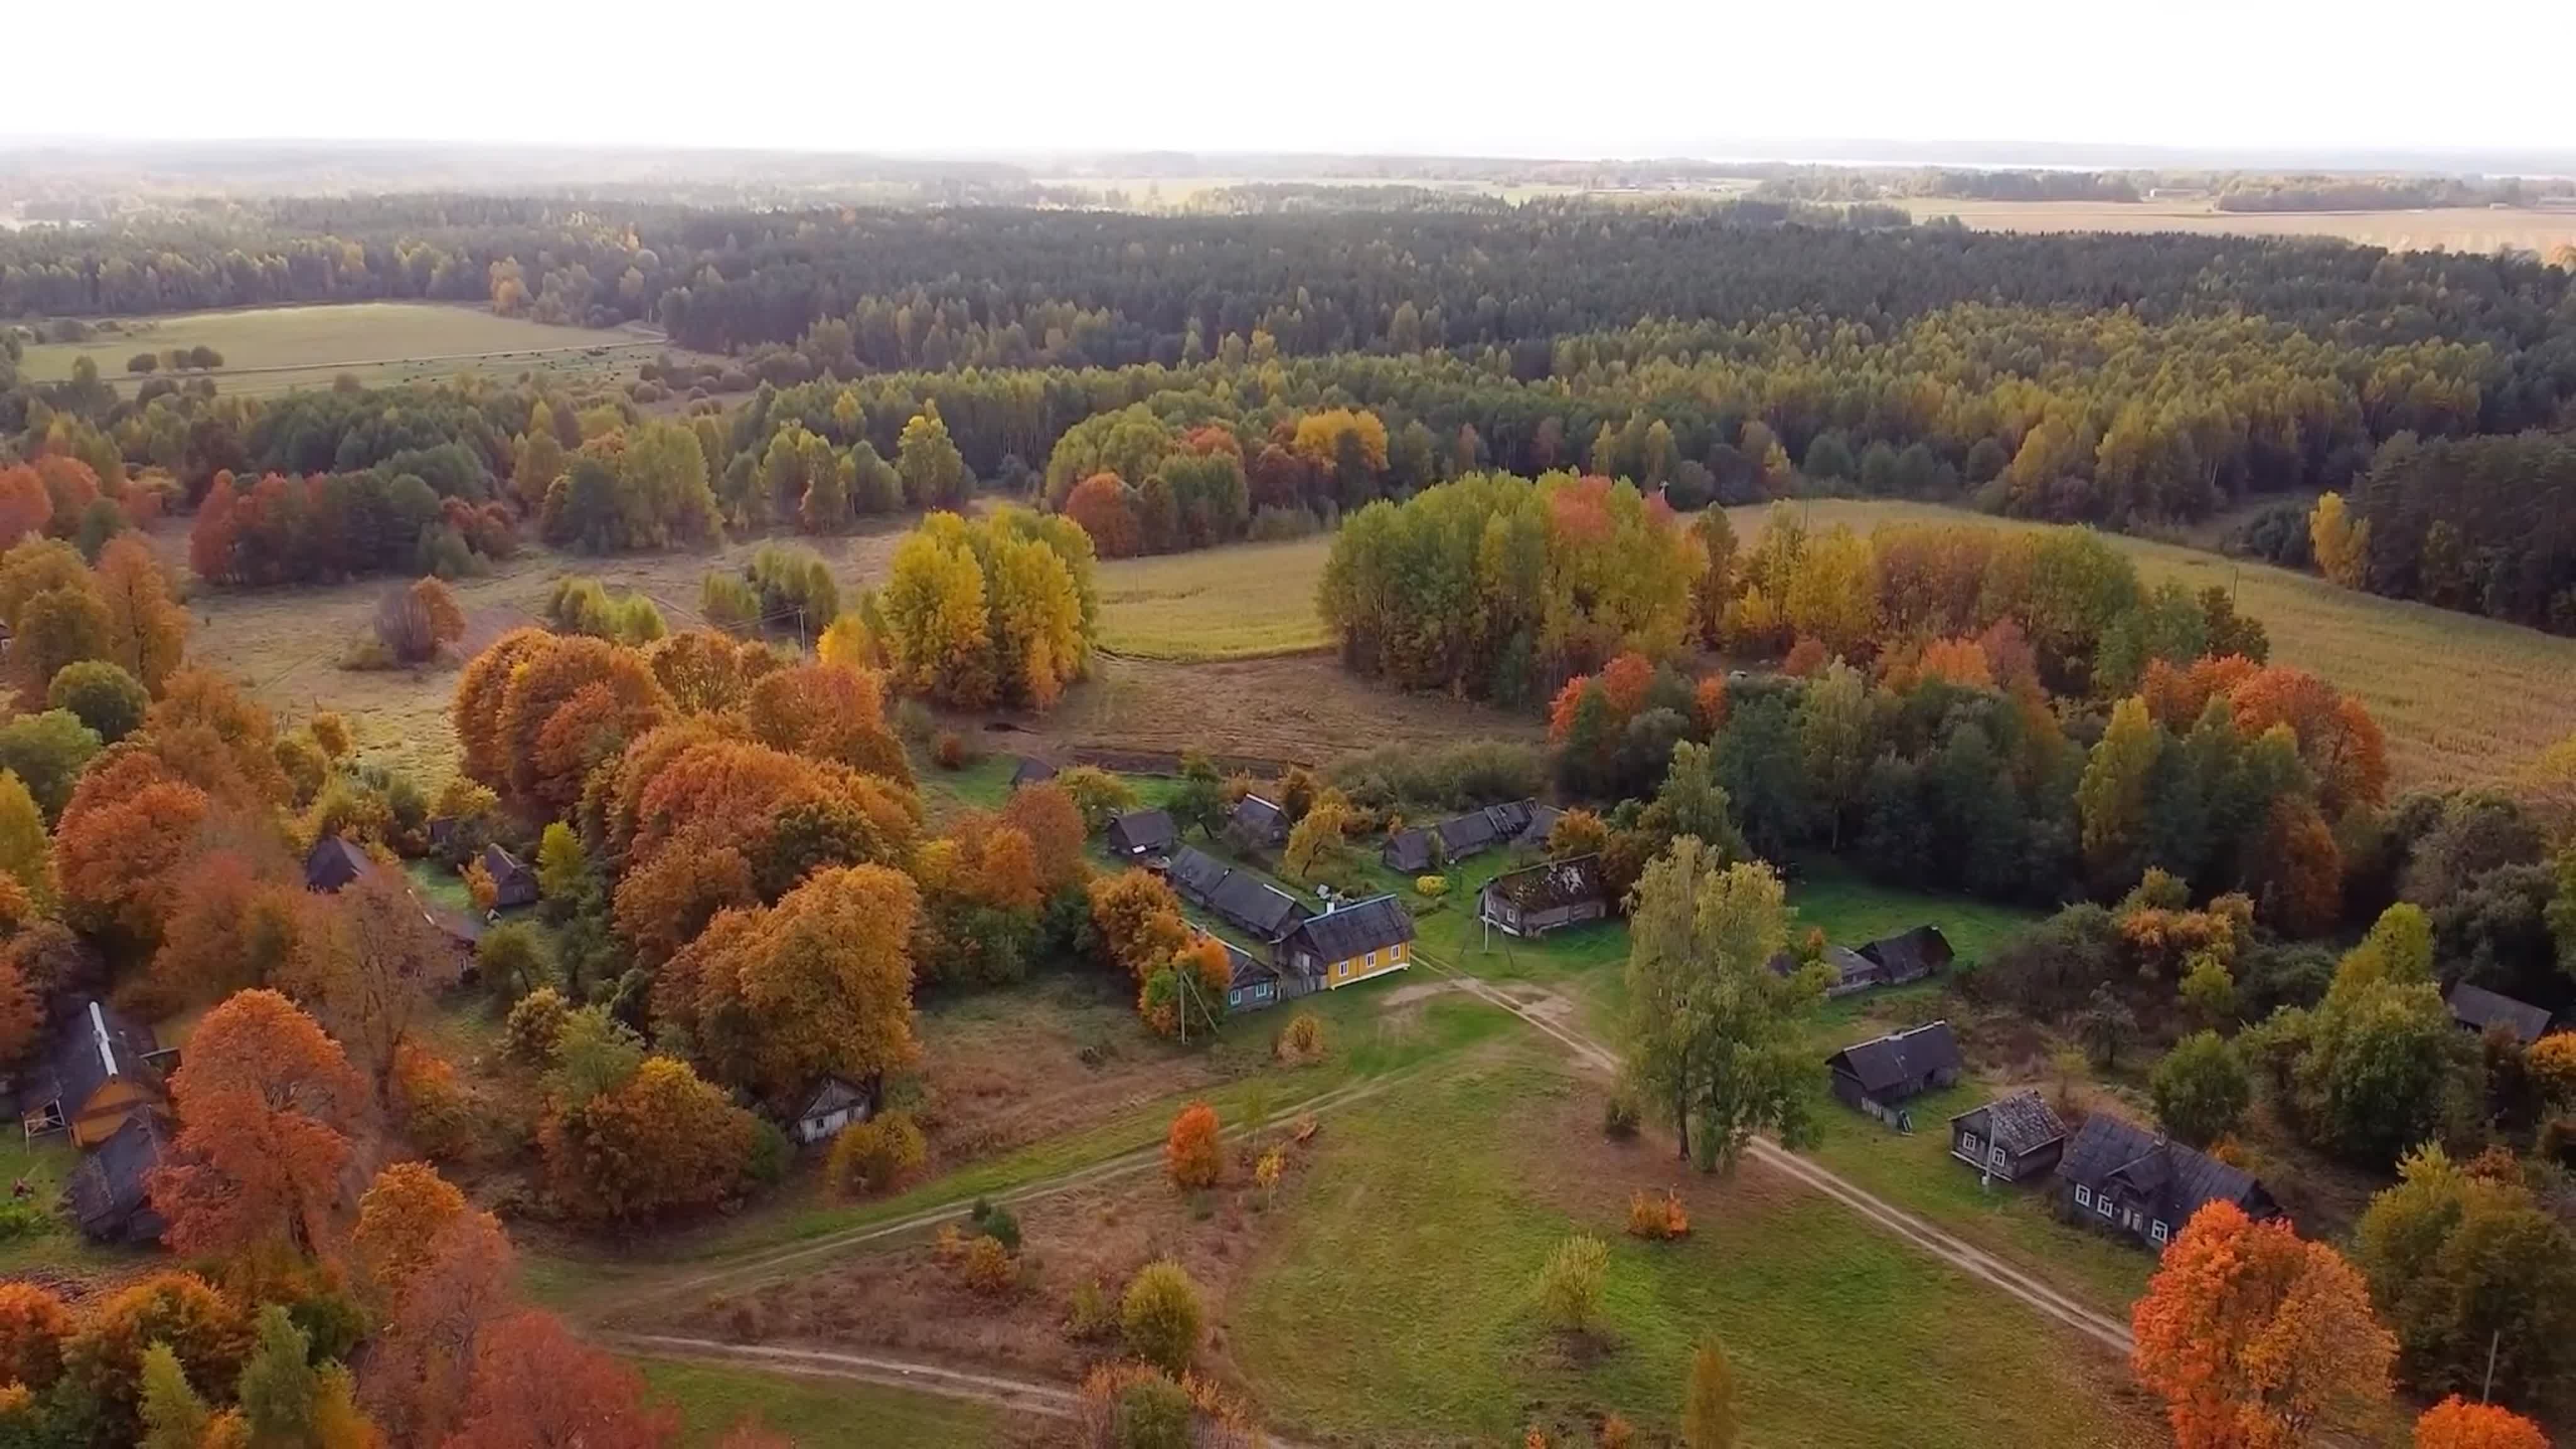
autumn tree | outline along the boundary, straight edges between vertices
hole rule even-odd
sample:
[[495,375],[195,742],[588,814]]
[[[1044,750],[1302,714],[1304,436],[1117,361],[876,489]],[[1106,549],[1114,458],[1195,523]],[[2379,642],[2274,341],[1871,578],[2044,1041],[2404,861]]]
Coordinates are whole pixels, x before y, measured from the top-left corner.
[[900,434],[895,467],[902,481],[906,504],[917,509],[952,508],[962,505],[974,481],[934,403],[908,421]]
[[2116,705],[2100,742],[2094,747],[2078,787],[2076,799],[2085,863],[2099,890],[2115,891],[2134,879],[2143,866],[2149,784],[2164,743],[2142,700],[2133,696]]
[[1203,1311],[1197,1285],[1177,1262],[1162,1258],[1140,1269],[1124,1294],[1120,1309],[1121,1340],[1129,1353],[1174,1374],[1185,1373],[1202,1335]]
[[540,1129],[539,1146],[552,1192],[576,1218],[625,1227],[680,1211],[712,1205],[734,1195],[750,1168],[758,1130],[758,1121],[676,1058],[655,1056],[645,1058],[612,1084],[577,1100],[559,1090]]
[[642,1376],[614,1357],[583,1343],[556,1316],[531,1309],[485,1324],[475,1336],[463,1415],[444,1449],[530,1449],[534,1446],[577,1445],[584,1449],[665,1449],[677,1439],[676,1413],[650,1399]]
[[2426,1394],[2473,1389],[2514,1403],[2539,1404],[2562,1385],[2576,1353],[2576,1241],[2516,1171],[2491,1172],[2455,1163],[2436,1145],[2410,1151],[2399,1164],[2399,1182],[2377,1194],[2355,1228],[2355,1256],[2378,1306],[2397,1335],[2400,1371],[2409,1385]]
[[95,586],[84,581],[83,587],[55,587],[35,594],[19,609],[9,659],[21,682],[19,699],[30,709],[42,703],[51,680],[65,666],[84,660],[111,658],[111,617]]
[[184,777],[219,799],[245,805],[272,805],[286,800],[289,788],[276,754],[277,739],[272,714],[229,678],[208,668],[187,666],[168,676],[145,721],[145,733],[153,738],[156,750]]
[[115,744],[142,726],[150,703],[146,688],[122,667],[105,659],[73,662],[57,672],[47,690],[46,703],[50,709],[67,711],[99,736],[102,743]]
[[249,1444],[287,1449],[373,1449],[377,1437],[355,1408],[352,1380],[346,1368],[337,1362],[311,1363],[311,1337],[293,1321],[284,1304],[265,1304],[257,1314],[255,1346],[242,1365],[236,1392]]
[[1088,890],[1092,922],[1108,964],[1129,974],[1141,984],[1188,944],[1190,932],[1182,916],[1178,898],[1164,878],[1139,868],[1095,878]]
[[908,785],[913,778],[903,746],[886,722],[881,678],[875,672],[817,663],[787,667],[768,672],[748,687],[744,716],[754,738],[774,749],[838,763]]
[[426,1162],[401,1162],[380,1171],[360,1201],[349,1245],[350,1266],[380,1315],[395,1315],[428,1265],[437,1232],[466,1213],[465,1196]]
[[2336,584],[2349,589],[2363,588],[2369,553],[2369,520],[2353,521],[2342,494],[2329,490],[2317,499],[2308,520],[2311,549],[2321,573]]
[[1630,954],[1625,976],[1630,1007],[1624,1034],[1628,1074],[1643,1096],[1663,1107],[1676,1129],[1681,1153],[1706,1169],[1733,1164],[1756,1132],[1771,1130],[1794,1142],[1805,1132],[1805,1088],[1814,1070],[1796,1026],[1801,1011],[1821,996],[1821,982],[1813,971],[1783,978],[1769,966],[1787,937],[1784,890],[1769,866],[1756,862],[1727,866],[1698,838],[1685,835],[1647,866],[1633,896]]
[[525,628],[507,632],[470,659],[459,676],[449,714],[462,751],[461,770],[469,777],[499,791],[508,782],[512,746],[504,731],[503,703],[517,667],[552,647],[555,636],[541,628]]
[[2160,1268],[2133,1313],[2133,1368],[2141,1384],[2164,1400],[2179,1449],[2232,1449],[2246,1445],[2297,1445],[2357,1424],[2368,1411],[2387,1400],[2394,1341],[2375,1319],[2361,1277],[2332,1247],[2299,1239],[2283,1221],[2254,1222],[2232,1203],[2220,1201],[2201,1208],[2167,1249]]
[[100,554],[94,571],[97,589],[107,612],[106,657],[155,694],[181,665],[190,623],[150,547],[132,536],[112,540]]
[[[360,1401],[382,1428],[389,1444],[440,1444],[464,1410],[473,1346],[481,1328],[515,1311],[518,1271],[505,1233],[489,1213],[458,1212],[431,1230],[420,1248],[418,1267],[407,1274],[407,1291],[381,1303],[385,1315],[367,1348],[360,1386]],[[395,1226],[390,1216],[382,1219],[388,1231]]]
[[74,1332],[74,1319],[60,1297],[49,1288],[30,1281],[0,1282],[0,1383],[19,1383],[40,1391],[50,1386],[61,1369],[63,1344]]
[[1681,1442],[1685,1449],[1733,1449],[1739,1434],[1733,1369],[1721,1342],[1711,1334],[1703,1336],[1694,1350],[1685,1389]]
[[1203,1101],[1193,1101],[1175,1116],[1170,1126],[1165,1147],[1166,1172],[1173,1184],[1187,1191],[1212,1187],[1223,1174],[1223,1149],[1219,1119],[1213,1107]]
[[2484,1403],[2471,1403],[2454,1394],[2425,1411],[2416,1421],[2412,1449],[2549,1449],[2549,1440],[2536,1423],[2504,1408]]
[[325,909],[277,864],[263,864],[239,848],[207,851],[186,865],[175,887],[176,904],[149,967],[149,981],[169,1002],[202,1004],[221,1000],[238,991],[266,986],[286,988]]
[[208,1012],[190,1038],[189,1050],[169,1085],[180,1124],[170,1159],[153,1184],[154,1203],[169,1223],[163,1239],[179,1253],[227,1256],[279,1239],[308,1254],[334,1238],[343,1174],[366,1103],[366,1088],[333,1041],[285,998],[267,989],[239,992]]
[[113,932],[142,952],[154,949],[174,908],[182,865],[189,859],[212,807],[204,790],[164,775],[117,797],[104,790],[90,796],[78,792],[63,812],[56,835],[55,863],[65,904],[74,922],[92,931]]
[[249,1345],[249,1332],[238,1309],[205,1280],[191,1273],[162,1272],[133,1283],[86,1311],[62,1351],[62,1387],[93,1408],[92,1442],[103,1445],[133,1444],[140,1438],[143,1360],[154,1343],[170,1347],[189,1383],[231,1386]]
[[1106,472],[1095,474],[1076,485],[1063,502],[1062,512],[1089,533],[1100,556],[1113,559],[1133,556],[1142,551],[1143,540],[1136,514],[1127,498],[1128,488],[1118,476]]
[[0,872],[12,877],[37,903],[51,900],[55,887],[52,848],[42,813],[28,789],[13,770],[0,770]]
[[375,1080],[380,1102],[386,1100],[398,1048],[421,1023],[437,990],[455,979],[455,954],[399,874],[381,869],[364,874],[337,893],[331,908],[303,945],[293,971],[295,992],[354,1054],[357,1065]]

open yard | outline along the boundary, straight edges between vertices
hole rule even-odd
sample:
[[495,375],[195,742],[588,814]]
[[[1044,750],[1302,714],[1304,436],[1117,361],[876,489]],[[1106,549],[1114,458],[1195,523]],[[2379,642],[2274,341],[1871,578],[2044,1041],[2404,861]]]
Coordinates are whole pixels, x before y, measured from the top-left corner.
[[418,302],[364,302],[111,319],[86,343],[46,343],[27,348],[22,369],[36,381],[69,378],[77,357],[91,356],[104,379],[131,384],[141,379],[126,372],[126,361],[137,353],[210,346],[222,355],[224,365],[208,374],[225,393],[262,396],[304,387],[328,387],[343,372],[376,386],[451,377],[462,371],[512,379],[523,373],[567,381],[630,381],[637,365],[667,345],[659,334],[643,330],[603,330],[553,325],[502,316],[471,306]]
[[1953,215],[1974,229],[2022,232],[2085,231],[2169,231],[2256,236],[2323,236],[2399,250],[2446,250],[2481,254],[2508,247],[2549,255],[2556,246],[2576,242],[2576,208],[2439,208],[2381,211],[2256,213],[2219,211],[2207,200],[2158,200],[2135,203],[1995,201],[1951,198],[1914,198],[1902,203],[1920,220]]

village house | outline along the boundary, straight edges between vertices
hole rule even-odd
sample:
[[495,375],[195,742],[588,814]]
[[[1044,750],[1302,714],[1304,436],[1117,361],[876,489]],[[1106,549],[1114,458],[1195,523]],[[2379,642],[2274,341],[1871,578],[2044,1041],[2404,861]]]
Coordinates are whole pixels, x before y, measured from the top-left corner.
[[1284,846],[1291,832],[1291,823],[1284,807],[1256,794],[1247,794],[1233,807],[1226,830],[1240,848],[1248,850],[1273,849]]
[[1183,847],[1173,854],[1166,875],[1177,893],[1267,946],[1279,941],[1310,913],[1305,904],[1252,871],[1233,867],[1193,848]]
[[875,1104],[870,1093],[836,1075],[826,1075],[791,1120],[797,1142],[808,1145],[834,1137],[854,1123],[867,1120],[872,1114]]
[[157,1049],[150,1027],[130,1020],[102,1001],[93,1000],[83,1009],[69,1013],[56,1029],[52,1047],[20,1089],[19,1108],[24,1132],[29,1138],[60,1131],[84,1151],[104,1143],[132,1117],[167,1113],[168,1099],[164,1073],[176,1053]]
[[1013,790],[1032,784],[1040,783],[1053,779],[1057,772],[1055,767],[1047,761],[1034,757],[1024,756],[1018,758],[1009,784]]
[[2066,1128],[2036,1090],[2025,1090],[2000,1097],[1950,1119],[1952,1155],[1978,1171],[1984,1177],[2016,1183],[2043,1176],[2057,1166],[2065,1146]]
[[167,1223],[151,1204],[150,1181],[164,1159],[165,1133],[161,1121],[151,1113],[131,1114],[97,1149],[86,1154],[65,1185],[65,1195],[73,1218],[86,1238],[103,1243],[146,1244],[158,1241]]
[[[443,938],[451,949],[450,972],[437,983],[443,987],[472,983],[479,974],[476,954],[485,923],[475,915],[425,902],[404,877],[399,876],[424,921]],[[304,872],[307,889],[320,894],[335,894],[380,866],[362,847],[337,835],[322,837],[308,854]],[[489,871],[493,854],[528,874],[529,900],[534,900],[534,874],[499,847],[488,847],[483,858]]]
[[307,890],[326,894],[335,893],[375,869],[376,863],[361,846],[339,835],[329,835],[319,839],[308,853],[304,873]]
[[539,893],[536,873],[532,868],[498,844],[486,844],[481,856],[482,864],[495,885],[494,910],[507,910],[536,904]]
[[[1381,862],[1390,870],[1409,875],[1425,873],[1441,862],[1457,862],[1496,848],[1543,841],[1562,812],[1530,799],[1489,806],[1424,827],[1410,827],[1391,833],[1381,850]],[[1440,848],[1437,860],[1434,853],[1435,835]]]
[[1917,1095],[1958,1082],[1963,1064],[1955,1037],[1946,1019],[1861,1042],[1837,1051],[1827,1059],[1832,1094],[1844,1103],[1902,1131],[1911,1131],[1911,1117],[1901,1104]]
[[1287,984],[1277,967],[1219,938],[1210,938],[1219,940],[1227,955],[1230,967],[1227,1002],[1229,1012],[1256,1011],[1272,1006],[1292,994],[1283,988]]
[[2259,1181],[2246,1172],[2104,1112],[2094,1112],[2065,1147],[2057,1172],[2065,1187],[2059,1198],[2060,1211],[2069,1221],[2085,1223],[2159,1252],[2201,1207],[2213,1201],[2230,1201],[2256,1220],[2278,1216],[2279,1206]]
[[1285,972],[1304,977],[1307,988],[1336,989],[1367,978],[1406,968],[1410,964],[1415,928],[1412,916],[1394,895],[1384,895],[1332,908],[1302,921],[1281,940],[1276,957]]
[[1479,894],[1479,919],[1514,936],[1538,937],[1565,925],[1600,920],[1608,914],[1608,902],[1598,854],[1586,854],[1502,874],[1487,882]]
[[[1819,959],[1829,970],[1827,997],[1837,998],[1877,987],[1897,985],[1921,979],[1948,965],[1954,956],[1946,939],[1936,928],[1928,925],[1865,944],[1857,949],[1829,945]],[[1795,973],[1803,963],[1785,949],[1770,960],[1772,970],[1784,977]]]
[[2526,1047],[2547,1033],[2552,1016],[2547,1010],[2463,981],[2453,987],[2446,998],[2453,1020],[2465,1030],[2482,1035],[2491,1028],[2502,1027]]
[[1178,833],[1170,813],[1160,808],[1126,812],[1114,817],[1107,828],[1106,841],[1110,852],[1124,858],[1138,860],[1169,855],[1178,840]]

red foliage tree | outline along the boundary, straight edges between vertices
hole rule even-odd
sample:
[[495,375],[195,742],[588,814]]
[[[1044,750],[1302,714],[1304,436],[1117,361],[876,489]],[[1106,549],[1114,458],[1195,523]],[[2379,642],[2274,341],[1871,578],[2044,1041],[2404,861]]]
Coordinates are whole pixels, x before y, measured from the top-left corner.
[[2287,723],[2298,736],[2301,757],[2317,779],[2320,806],[2330,818],[2338,818],[2349,805],[2377,805],[2384,800],[2389,779],[2384,737],[2366,709],[2312,674],[2282,666],[2269,666],[2248,672],[2229,692],[2238,730],[2250,738],[2278,723]]
[[228,1256],[281,1237],[303,1252],[333,1240],[342,1176],[368,1093],[338,1047],[310,1018],[275,991],[256,990],[237,993],[204,1016],[169,1087],[180,1126],[171,1159],[153,1182],[153,1201],[169,1223],[163,1239],[178,1253]]
[[0,550],[13,545],[31,532],[42,532],[50,525],[52,503],[42,481],[32,467],[19,465],[0,470]]
[[1167,1173],[1173,1184],[1187,1191],[1213,1186],[1223,1174],[1223,1152],[1220,1121],[1213,1107],[1203,1101],[1193,1101],[1177,1114],[1168,1131],[1165,1154]]
[[553,1314],[525,1311],[486,1324],[476,1336],[464,1414],[444,1449],[660,1449],[677,1441],[678,1419],[670,1407],[651,1403],[642,1377],[618,1360],[583,1343]]
[[1126,485],[1113,473],[1096,473],[1076,485],[1066,497],[1062,511],[1090,535],[1100,558],[1131,557],[1143,550],[1142,528],[1128,499]]
[[441,1445],[465,1410],[473,1347],[483,1328],[513,1312],[518,1270],[506,1235],[491,1214],[460,1211],[448,1216],[431,1203],[431,1215],[442,1218],[421,1245],[418,1264],[403,1274],[402,1291],[385,1303],[382,1324],[369,1345],[360,1384],[360,1399],[391,1445]]
[[0,1384],[21,1383],[39,1392],[49,1387],[60,1371],[63,1343],[72,1335],[75,1320],[61,1299],[49,1289],[33,1282],[0,1282]]

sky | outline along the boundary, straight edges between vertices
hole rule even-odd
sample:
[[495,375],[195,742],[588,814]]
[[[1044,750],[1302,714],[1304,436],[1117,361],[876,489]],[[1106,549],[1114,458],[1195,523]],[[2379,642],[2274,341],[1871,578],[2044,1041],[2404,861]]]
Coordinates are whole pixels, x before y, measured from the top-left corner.
[[2421,13],[2384,0],[2176,0],[2130,5],[2067,0],[1826,0],[1435,4],[1317,0],[1290,5],[1042,0],[891,4],[881,0],[619,0],[615,5],[447,0],[432,6],[351,5],[344,0],[121,0],[113,6],[29,5],[9,23],[11,51],[57,62],[13,65],[0,90],[0,135],[24,138],[371,139],[977,154],[1140,149],[1543,156],[1742,156],[1785,138],[1985,139],[2232,149],[2576,150],[2576,111],[2540,59],[2576,53],[2576,5],[2567,0],[2489,0],[2472,8],[2478,59]]

